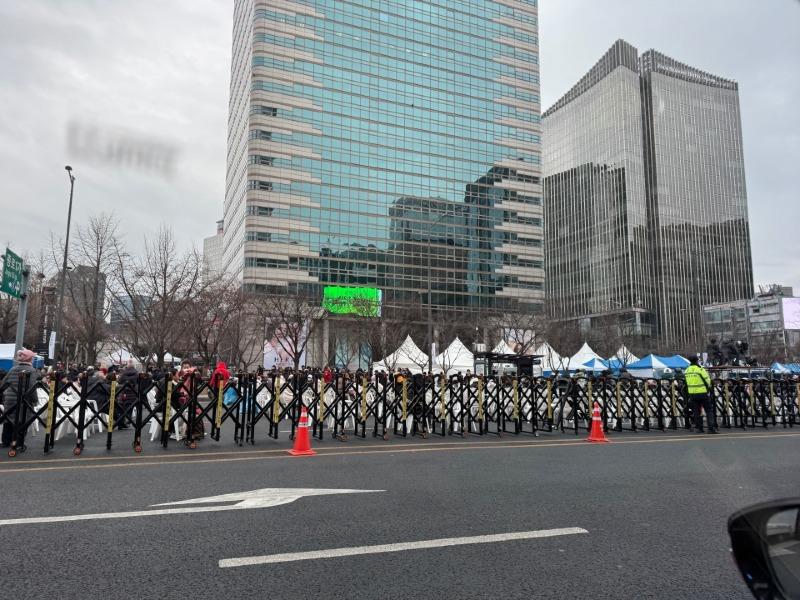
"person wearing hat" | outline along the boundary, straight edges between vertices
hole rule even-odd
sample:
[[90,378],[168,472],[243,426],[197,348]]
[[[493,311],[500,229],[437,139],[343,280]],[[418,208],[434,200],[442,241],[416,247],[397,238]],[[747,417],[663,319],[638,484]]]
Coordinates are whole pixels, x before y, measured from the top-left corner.
[[[23,426],[28,414],[25,406],[17,407],[20,382],[25,386],[21,397],[27,399],[29,405],[33,403],[30,394],[36,384],[36,378],[34,374],[33,359],[36,355],[33,351],[23,348],[15,353],[15,362],[0,384],[0,388],[5,386],[3,397],[3,406],[5,418],[2,430],[2,447],[15,447],[20,452],[25,450],[24,442],[27,428]],[[16,412],[21,409],[18,420],[20,425],[15,437],[14,430],[17,419]]]

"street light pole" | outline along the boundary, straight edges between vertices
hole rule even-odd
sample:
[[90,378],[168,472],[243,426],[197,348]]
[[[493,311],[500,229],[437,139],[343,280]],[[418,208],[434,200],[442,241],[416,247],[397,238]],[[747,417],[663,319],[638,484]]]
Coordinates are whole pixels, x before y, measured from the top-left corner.
[[54,359],[58,359],[60,354],[63,356],[63,336],[61,331],[63,318],[63,310],[65,291],[65,285],[68,260],[68,253],[74,188],[75,177],[72,173],[72,167],[68,165],[64,167],[68,174],[70,182],[70,189],[68,215],[62,267],[59,288],[59,298],[54,331],[56,338],[56,355]]

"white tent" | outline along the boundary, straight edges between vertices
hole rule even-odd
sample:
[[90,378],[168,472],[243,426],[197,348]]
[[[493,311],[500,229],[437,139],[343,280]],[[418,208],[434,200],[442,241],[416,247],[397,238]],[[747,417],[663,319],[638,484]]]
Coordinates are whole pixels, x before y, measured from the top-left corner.
[[450,345],[440,354],[436,358],[434,362],[434,371],[439,372],[444,371],[447,376],[461,372],[472,371],[474,368],[474,355],[461,341],[457,336]]
[[428,356],[417,346],[409,335],[398,350],[373,365],[373,370],[380,370],[389,371],[393,369],[407,369],[413,373],[419,373],[427,369]]
[[623,344],[614,355],[610,360],[617,359],[621,365],[627,365],[639,361],[639,358],[637,357]]
[[516,354],[516,353],[503,338],[492,351],[495,354]]
[[594,352],[587,343],[584,343],[578,352],[569,359],[569,370],[589,370],[584,364],[594,359],[603,359],[599,355]]
[[130,353],[127,349],[119,347],[98,354],[98,362],[107,365],[125,365],[129,360],[133,360],[136,367],[140,369],[141,365],[139,360]]
[[546,342],[535,349],[532,354],[542,357],[540,367],[543,374],[548,374],[552,372],[556,372],[564,368],[568,368],[567,360],[565,360]]
[[[165,352],[164,357],[164,364],[167,365],[177,366],[182,362],[181,358],[173,356],[169,352]],[[157,364],[158,359],[156,354],[153,354],[148,360],[153,364]]]

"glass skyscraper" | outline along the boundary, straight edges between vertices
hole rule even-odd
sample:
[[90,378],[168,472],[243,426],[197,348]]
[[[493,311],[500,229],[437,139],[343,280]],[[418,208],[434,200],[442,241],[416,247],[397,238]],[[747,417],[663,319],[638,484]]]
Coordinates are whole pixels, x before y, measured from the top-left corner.
[[543,303],[543,244],[537,4],[535,0],[235,0],[223,262],[228,273],[237,273],[248,290],[321,297],[324,285],[376,287],[382,290],[384,304],[427,301],[429,278],[433,306],[465,310],[506,309]]
[[552,317],[578,321],[585,329],[613,321],[623,324],[628,334],[659,338],[663,345],[679,351],[690,348],[702,339],[701,306],[750,297],[753,291],[752,268],[737,83],[686,66],[652,50],[639,56],[637,49],[620,39],[580,82],[544,114],[547,297]]

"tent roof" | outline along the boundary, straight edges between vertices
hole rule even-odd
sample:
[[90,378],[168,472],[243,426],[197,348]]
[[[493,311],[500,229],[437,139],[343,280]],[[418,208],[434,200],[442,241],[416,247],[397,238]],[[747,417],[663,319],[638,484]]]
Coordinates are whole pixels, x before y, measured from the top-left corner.
[[516,354],[516,353],[503,338],[492,351],[492,353],[497,354]]
[[588,361],[577,367],[578,370],[598,371],[601,372],[609,369],[609,363],[601,358],[595,358]]
[[15,344],[11,343],[12,344],[0,344],[0,359],[13,359],[15,355]]
[[584,343],[578,352],[570,358],[569,364],[569,368],[573,370],[578,369],[588,361],[596,358],[601,359],[601,357],[592,350],[588,343]]
[[450,345],[435,358],[434,365],[435,369],[441,371],[447,367],[448,372],[471,370],[474,368],[474,355],[463,343],[457,336]]
[[373,368],[386,370],[390,370],[390,365],[396,369],[407,369],[413,372],[420,372],[423,370],[421,365],[427,365],[428,357],[414,342],[409,334],[400,347],[393,353],[387,356],[382,360],[374,364]]
[[639,360],[623,343],[617,351],[609,360],[618,359],[622,365],[630,364],[638,361]]
[[659,368],[664,368],[668,366],[658,356],[651,354],[627,366],[628,370],[638,370]]
[[543,373],[547,373],[569,368],[568,359],[564,358],[555,351],[546,341],[538,347],[533,353],[534,355],[541,356],[541,366]]
[[664,357],[659,356],[658,359],[668,367],[673,368],[683,369],[687,367],[691,364],[687,359],[679,355],[672,355],[674,356]]

